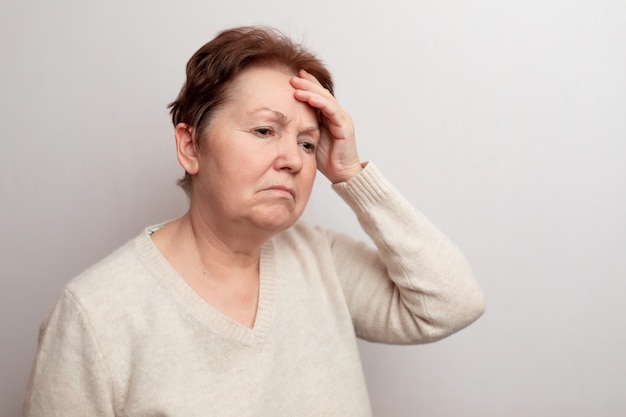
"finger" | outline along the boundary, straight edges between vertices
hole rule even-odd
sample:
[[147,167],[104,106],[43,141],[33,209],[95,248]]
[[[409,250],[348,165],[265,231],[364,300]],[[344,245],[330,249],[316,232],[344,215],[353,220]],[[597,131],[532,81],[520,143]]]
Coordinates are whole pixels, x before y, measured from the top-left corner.
[[321,111],[323,115],[329,118],[336,118],[343,110],[333,95],[329,91],[319,84],[315,78],[310,81],[294,76],[292,84],[295,89],[294,95],[297,100],[305,102]]
[[314,83],[324,88],[318,79],[313,75],[307,72],[306,70],[302,69],[299,72],[299,77]]
[[339,105],[337,101],[332,96],[331,99],[309,91],[303,90],[297,90],[294,94],[295,98],[312,106],[320,111],[322,118],[322,123],[330,128],[333,133],[337,134],[337,128],[346,127],[346,129],[351,122],[349,116]]
[[337,102],[333,99],[329,99],[329,98],[312,91],[306,90],[299,90],[299,89],[294,92],[294,97],[298,100],[307,103],[312,106],[320,110],[325,116],[330,117],[334,116],[338,112],[339,106]]
[[311,91],[329,98],[334,96],[312,75],[302,70],[299,76],[293,76],[291,79],[291,83],[294,88],[309,91]]
[[292,77],[292,86],[296,89],[294,95],[297,100],[304,102],[319,110],[321,114],[321,121],[329,130],[332,136],[336,139],[342,139],[351,137],[353,132],[352,121],[349,115],[339,104],[333,95],[325,88],[324,88],[314,76],[301,69],[298,76]]

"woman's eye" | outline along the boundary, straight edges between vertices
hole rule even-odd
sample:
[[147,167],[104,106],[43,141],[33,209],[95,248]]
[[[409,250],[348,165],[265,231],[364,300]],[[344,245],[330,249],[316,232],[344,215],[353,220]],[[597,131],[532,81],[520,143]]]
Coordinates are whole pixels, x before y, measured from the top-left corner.
[[314,143],[308,142],[301,142],[300,145],[301,146],[308,152],[314,152],[316,148]]
[[258,128],[254,129],[254,133],[258,136],[264,137],[269,136],[273,133],[272,129],[263,127],[264,128]]

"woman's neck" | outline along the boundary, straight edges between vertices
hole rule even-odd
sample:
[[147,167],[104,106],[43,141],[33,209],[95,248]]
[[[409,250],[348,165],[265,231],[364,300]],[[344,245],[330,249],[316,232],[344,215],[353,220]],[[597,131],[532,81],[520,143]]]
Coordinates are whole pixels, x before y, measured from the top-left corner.
[[167,224],[152,235],[153,242],[166,259],[191,288],[210,305],[232,319],[248,327],[252,327],[257,311],[260,276],[259,268],[261,248],[262,244],[258,245],[245,244],[245,236],[235,241],[236,245],[216,234],[203,223],[194,223],[188,214]]

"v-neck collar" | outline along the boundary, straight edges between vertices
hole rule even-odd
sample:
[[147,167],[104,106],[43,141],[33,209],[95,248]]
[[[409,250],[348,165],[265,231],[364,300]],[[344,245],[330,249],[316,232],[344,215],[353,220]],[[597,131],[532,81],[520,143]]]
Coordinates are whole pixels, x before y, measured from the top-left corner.
[[229,340],[250,346],[261,348],[270,330],[274,308],[276,279],[273,240],[267,241],[261,248],[259,271],[259,295],[256,315],[254,324],[252,328],[243,325],[228,317],[210,305],[194,291],[169,263],[154,244],[150,236],[153,232],[162,226],[147,227],[142,234],[135,239],[135,247],[138,257],[160,286],[179,302],[180,308],[207,327],[207,330]]

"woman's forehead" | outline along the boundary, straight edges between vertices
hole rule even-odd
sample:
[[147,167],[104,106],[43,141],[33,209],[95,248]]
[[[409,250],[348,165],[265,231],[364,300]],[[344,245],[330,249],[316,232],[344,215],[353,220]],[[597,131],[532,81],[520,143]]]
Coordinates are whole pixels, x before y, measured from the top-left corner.
[[286,71],[270,67],[253,67],[239,74],[233,81],[228,92],[229,98],[226,105],[230,110],[250,116],[270,116],[278,121],[287,123],[297,116],[301,117],[304,111],[316,124],[318,117],[316,111],[312,106],[296,99],[294,95],[296,89],[291,85],[290,80],[293,75]]
[[260,98],[269,97],[283,93],[293,93],[295,90],[289,81],[293,75],[275,68],[263,67],[252,67],[243,71],[234,78],[229,88],[230,91],[234,94],[249,98],[256,96]]

